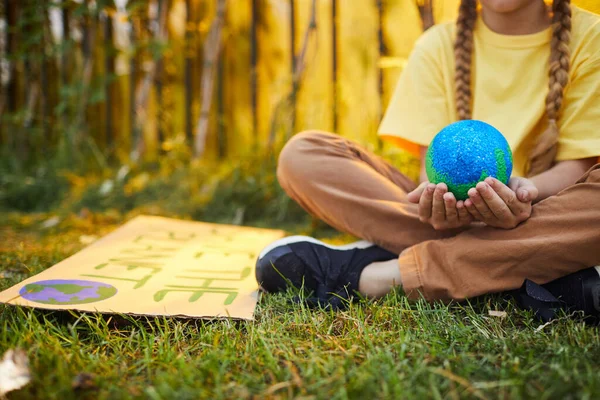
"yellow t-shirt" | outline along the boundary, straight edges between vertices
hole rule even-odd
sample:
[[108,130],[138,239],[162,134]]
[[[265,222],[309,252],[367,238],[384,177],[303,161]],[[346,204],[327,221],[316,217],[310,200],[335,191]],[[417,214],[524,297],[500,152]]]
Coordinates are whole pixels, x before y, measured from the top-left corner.
[[[545,110],[545,98],[548,91],[548,63],[550,52],[551,28],[533,34],[512,36],[495,33],[486,26],[482,19],[478,17],[474,33],[474,50],[472,66],[473,119],[482,120],[496,127],[506,137],[513,152],[514,163],[513,174],[521,177],[526,172],[529,153],[537,137],[548,125]],[[435,134],[448,124],[457,121],[454,93],[454,66],[453,41],[455,34],[455,23],[436,25],[420,37],[400,78],[379,129],[379,135],[412,151],[419,148],[415,145],[428,146]],[[600,156],[600,17],[572,6],[571,63],[570,80],[566,88],[558,123],[560,134],[557,161]]]

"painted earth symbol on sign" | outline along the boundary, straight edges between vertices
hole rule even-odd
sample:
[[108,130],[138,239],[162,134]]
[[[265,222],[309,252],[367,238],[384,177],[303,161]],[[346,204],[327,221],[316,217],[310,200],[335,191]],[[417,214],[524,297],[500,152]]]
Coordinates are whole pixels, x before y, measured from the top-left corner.
[[31,283],[24,286],[19,293],[23,298],[29,301],[45,304],[58,305],[69,305],[93,303],[107,299],[113,296],[117,293],[117,289],[111,285],[105,283],[83,280],[58,280],[48,280]]

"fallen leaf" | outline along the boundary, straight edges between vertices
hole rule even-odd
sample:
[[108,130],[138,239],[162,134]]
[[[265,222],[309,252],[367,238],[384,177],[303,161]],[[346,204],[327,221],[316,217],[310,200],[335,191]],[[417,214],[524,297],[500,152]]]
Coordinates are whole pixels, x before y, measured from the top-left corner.
[[0,364],[0,397],[3,397],[8,392],[19,389],[28,384],[31,378],[29,367],[29,362],[26,354],[24,351],[16,349],[16,350],[11,349],[6,352]]
[[489,316],[503,318],[507,317],[507,313],[503,311],[491,310],[489,310],[488,313]]

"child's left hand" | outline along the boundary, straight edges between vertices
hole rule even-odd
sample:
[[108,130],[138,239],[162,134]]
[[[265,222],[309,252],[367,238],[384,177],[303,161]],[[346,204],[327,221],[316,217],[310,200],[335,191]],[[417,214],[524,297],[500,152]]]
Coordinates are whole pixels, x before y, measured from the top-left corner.
[[506,229],[512,229],[530,217],[532,208],[532,202],[538,197],[538,190],[531,180],[519,177],[512,177],[507,186],[495,178],[486,178],[484,182],[479,182],[475,188],[470,189],[468,193],[469,197],[465,202],[465,206],[469,212],[475,219],[483,222],[490,226]]

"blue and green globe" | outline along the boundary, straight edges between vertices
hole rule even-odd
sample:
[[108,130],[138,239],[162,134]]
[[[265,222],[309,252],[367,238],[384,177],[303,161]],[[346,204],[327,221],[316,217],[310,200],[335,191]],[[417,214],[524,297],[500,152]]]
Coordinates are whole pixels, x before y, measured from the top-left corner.
[[113,296],[117,293],[117,289],[111,285],[105,283],[86,280],[55,279],[30,283],[21,288],[19,294],[25,299],[29,301],[45,304],[58,305],[71,305],[92,303],[104,300]]
[[468,196],[467,191],[488,177],[493,177],[507,184],[512,172],[512,152],[505,137],[494,127],[484,122],[476,120],[464,120],[448,125],[435,136],[428,149],[426,156],[426,170],[429,181],[433,183],[445,183],[458,200],[466,200]]

